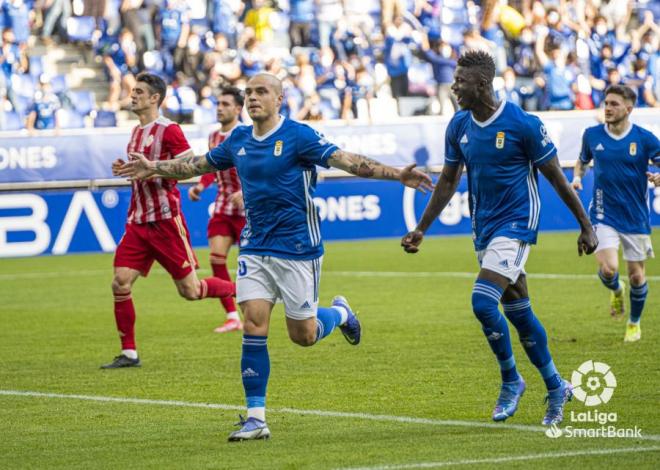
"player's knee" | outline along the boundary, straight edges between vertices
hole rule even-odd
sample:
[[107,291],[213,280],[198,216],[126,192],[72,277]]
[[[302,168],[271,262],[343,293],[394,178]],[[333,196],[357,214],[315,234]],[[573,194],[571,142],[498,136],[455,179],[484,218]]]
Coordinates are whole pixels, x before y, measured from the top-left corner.
[[488,324],[493,321],[496,321],[499,316],[498,303],[495,299],[490,296],[477,292],[473,292],[472,297],[472,306],[473,312],[479,321],[483,324]]
[[601,272],[604,277],[609,279],[614,277],[615,276],[617,272],[617,268],[614,266],[608,263],[602,263],[600,269]]
[[131,288],[131,284],[130,279],[119,276],[115,276],[111,284],[112,290],[114,295],[130,293]]
[[189,301],[198,300],[200,297],[200,290],[198,286],[192,285],[184,285],[179,287],[178,291],[179,291],[180,296]]
[[634,272],[629,274],[629,279],[631,286],[639,286],[643,285],[646,280],[643,272]]
[[316,341],[316,332],[296,332],[294,333],[290,332],[289,334],[290,338],[294,343],[304,347],[308,347],[314,345]]

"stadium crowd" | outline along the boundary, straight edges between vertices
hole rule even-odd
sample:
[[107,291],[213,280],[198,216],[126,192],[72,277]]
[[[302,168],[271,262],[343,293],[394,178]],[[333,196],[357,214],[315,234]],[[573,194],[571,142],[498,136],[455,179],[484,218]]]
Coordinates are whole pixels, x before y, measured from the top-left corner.
[[[0,0],[3,25],[0,61],[0,125],[1,129],[59,127],[57,109],[68,109],[67,127],[83,126],[83,116],[96,113],[95,126],[116,125],[115,111],[128,107],[137,72],[143,70],[161,75],[170,85],[164,107],[165,114],[180,122],[215,122],[216,91],[223,85],[243,86],[257,72],[269,71],[285,81],[284,113],[299,120],[367,118],[413,114],[451,114],[457,106],[450,92],[457,57],[466,49],[483,49],[495,56],[498,75],[495,84],[498,95],[531,110],[591,109],[600,105],[605,87],[622,82],[637,90],[639,107],[660,107],[659,19],[660,3],[656,0],[556,0],[552,1],[512,0],[247,0]],[[89,47],[95,60],[103,63],[109,93],[99,112],[89,93],[69,91],[64,76],[55,76],[44,67],[42,57],[31,54],[31,46],[41,41],[47,48],[69,41]],[[404,106],[408,97],[416,97],[414,107]]]

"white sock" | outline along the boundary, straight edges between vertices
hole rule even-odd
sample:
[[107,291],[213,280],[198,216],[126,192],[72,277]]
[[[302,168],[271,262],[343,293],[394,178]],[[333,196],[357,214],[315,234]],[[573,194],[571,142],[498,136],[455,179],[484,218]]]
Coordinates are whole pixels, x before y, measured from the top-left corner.
[[340,312],[341,318],[340,325],[344,325],[346,322],[348,318],[348,314],[347,310],[344,307],[336,306],[331,307],[333,308]]
[[628,324],[633,325],[639,325],[640,323],[641,318],[636,321],[628,320]]
[[229,320],[240,320],[239,314],[235,311],[231,312],[228,312],[226,315],[226,319]]
[[138,357],[137,351],[133,349],[123,349],[121,352],[122,354],[131,359],[137,359]]
[[263,422],[265,422],[265,407],[255,407],[251,408],[248,408],[247,411],[248,418],[255,418]]

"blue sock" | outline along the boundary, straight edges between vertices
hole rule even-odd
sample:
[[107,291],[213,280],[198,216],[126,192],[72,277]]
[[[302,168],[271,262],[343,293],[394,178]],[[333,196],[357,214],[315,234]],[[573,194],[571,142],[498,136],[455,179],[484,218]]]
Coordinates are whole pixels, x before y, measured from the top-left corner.
[[513,354],[507,321],[499,311],[498,306],[503,290],[495,284],[485,280],[478,279],[475,283],[472,295],[472,302],[473,312],[482,325],[482,329],[499,364],[503,382],[513,382],[519,379]]
[[630,313],[630,322],[634,323],[638,323],[640,320],[648,292],[648,285],[645,281],[643,285],[637,286],[630,286],[630,302],[631,306]]
[[503,306],[505,314],[517,330],[522,344],[530,360],[537,368],[541,374],[548,390],[555,389],[561,385],[561,378],[554,364],[548,347],[546,331],[543,326],[533,312],[529,298],[523,298],[513,301],[503,302]]
[[604,286],[613,291],[618,291],[620,287],[619,282],[619,274],[617,271],[614,276],[610,278],[605,277],[603,273],[599,269],[598,275]]
[[317,310],[317,319],[316,342],[317,342],[329,335],[341,322],[341,313],[335,308],[327,308],[319,307]]
[[259,408],[263,410],[265,406],[266,392],[270,369],[270,364],[267,346],[267,336],[256,336],[244,334],[243,339],[241,364],[242,376],[242,380],[245,393],[248,411],[248,416],[251,416],[250,409]]

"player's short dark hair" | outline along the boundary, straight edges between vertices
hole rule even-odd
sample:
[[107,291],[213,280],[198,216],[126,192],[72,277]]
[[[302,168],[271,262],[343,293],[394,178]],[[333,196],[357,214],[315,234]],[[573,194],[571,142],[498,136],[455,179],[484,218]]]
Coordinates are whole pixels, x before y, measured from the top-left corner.
[[612,85],[607,87],[605,91],[605,97],[609,94],[616,94],[633,103],[634,104],[637,99],[637,95],[635,91],[631,88],[625,85]]
[[481,50],[470,50],[461,55],[458,61],[458,66],[475,69],[481,76],[490,82],[492,82],[496,73],[496,68],[494,58],[486,52]]
[[230,95],[234,98],[235,103],[241,107],[243,107],[245,99],[242,91],[236,87],[232,86],[221,87],[219,95],[221,96],[224,95]]
[[158,76],[157,75],[145,72],[137,74],[136,81],[141,82],[147,84],[148,87],[151,94],[159,94],[158,106],[160,106],[166,97],[167,87],[163,79]]

